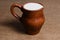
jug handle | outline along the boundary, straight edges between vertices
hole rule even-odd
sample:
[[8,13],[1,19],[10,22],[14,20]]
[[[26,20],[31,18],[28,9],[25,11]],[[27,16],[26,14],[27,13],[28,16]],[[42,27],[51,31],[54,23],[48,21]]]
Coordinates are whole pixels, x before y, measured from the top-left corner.
[[10,8],[11,14],[16,18],[19,20],[21,17],[16,14],[18,13],[15,13],[14,8],[17,7],[20,9],[23,7],[19,4],[15,3],[13,3]]

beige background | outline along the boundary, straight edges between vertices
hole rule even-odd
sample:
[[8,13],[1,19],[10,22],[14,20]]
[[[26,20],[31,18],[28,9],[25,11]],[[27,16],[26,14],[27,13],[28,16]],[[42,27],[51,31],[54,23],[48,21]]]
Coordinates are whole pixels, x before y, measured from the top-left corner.
[[[0,0],[0,40],[60,40],[60,0]],[[10,13],[10,7],[12,3],[14,3],[15,2],[21,4],[23,4],[27,2],[39,2],[43,4],[44,6],[44,11],[45,21],[44,25],[43,25],[41,30],[40,33],[39,33],[36,35],[29,35],[25,34],[23,28],[22,29],[22,24],[19,23]],[[16,10],[20,16],[19,12],[20,13],[23,13],[21,11],[17,11],[18,10],[20,9],[18,9]],[[20,26],[20,31],[19,29]]]

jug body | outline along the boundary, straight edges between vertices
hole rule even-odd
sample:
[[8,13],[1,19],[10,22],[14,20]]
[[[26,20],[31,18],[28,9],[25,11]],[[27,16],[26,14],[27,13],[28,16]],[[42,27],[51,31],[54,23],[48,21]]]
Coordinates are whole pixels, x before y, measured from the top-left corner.
[[35,11],[23,11],[23,14],[21,20],[20,18],[21,24],[22,22],[25,27],[27,35],[28,34],[35,34],[39,33],[39,32],[41,28],[44,23],[45,19],[43,13],[43,7],[41,10]]

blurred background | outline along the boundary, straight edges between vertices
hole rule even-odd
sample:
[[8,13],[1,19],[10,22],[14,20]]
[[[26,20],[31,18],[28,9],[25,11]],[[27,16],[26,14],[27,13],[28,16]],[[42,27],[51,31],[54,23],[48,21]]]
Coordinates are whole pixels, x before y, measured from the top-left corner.
[[[0,40],[60,40],[60,0],[0,0]],[[15,3],[24,4],[28,2],[35,2],[42,3],[44,6],[44,10],[45,22],[40,31],[37,35],[28,35],[24,33],[24,29],[22,24],[14,17],[11,15],[10,10],[10,5],[11,7],[12,3]],[[18,13],[18,15],[22,16],[22,12],[19,10],[21,9],[15,8],[16,13]],[[21,13],[21,14],[20,15],[20,13]]]

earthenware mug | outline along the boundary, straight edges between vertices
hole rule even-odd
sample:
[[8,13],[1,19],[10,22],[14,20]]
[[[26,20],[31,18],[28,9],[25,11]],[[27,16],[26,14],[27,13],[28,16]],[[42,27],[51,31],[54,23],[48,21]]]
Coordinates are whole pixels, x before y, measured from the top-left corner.
[[[23,5],[17,4],[18,3],[13,3],[10,8],[11,14],[16,18],[19,20],[20,20],[21,23],[23,23],[25,30],[26,28],[26,33],[31,35],[35,35],[35,34],[39,33],[39,32],[41,28],[44,23],[45,19],[43,14],[43,10],[44,8],[42,4],[40,3],[27,3]],[[19,8],[22,12],[22,14],[23,12],[22,17],[18,16],[17,12],[16,14],[14,10],[15,7]]]

